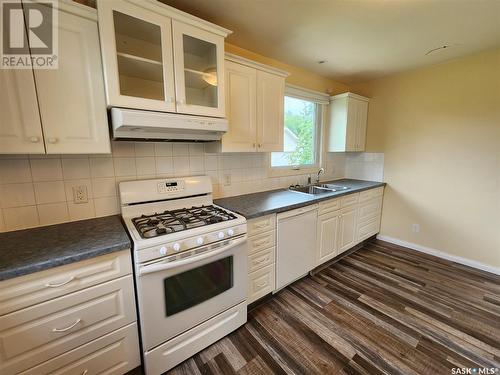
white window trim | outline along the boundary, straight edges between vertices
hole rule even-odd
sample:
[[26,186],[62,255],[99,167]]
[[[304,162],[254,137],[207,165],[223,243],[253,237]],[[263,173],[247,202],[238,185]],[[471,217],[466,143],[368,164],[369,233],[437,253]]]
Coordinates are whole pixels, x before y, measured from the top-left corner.
[[316,144],[317,162],[312,165],[294,167],[288,166],[273,167],[271,164],[271,153],[267,153],[268,177],[280,177],[300,175],[311,174],[316,173],[323,164],[324,156],[324,137],[327,102],[320,100],[324,96],[328,99],[328,95],[310,90],[302,89],[296,86],[289,85],[287,84],[284,95],[314,102],[317,104],[317,109],[316,114],[317,118],[316,123]]

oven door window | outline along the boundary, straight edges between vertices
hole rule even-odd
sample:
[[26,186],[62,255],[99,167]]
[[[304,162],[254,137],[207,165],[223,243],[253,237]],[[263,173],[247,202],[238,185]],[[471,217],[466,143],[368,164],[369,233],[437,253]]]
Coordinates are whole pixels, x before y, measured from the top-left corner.
[[170,316],[201,303],[220,294],[229,289],[233,286],[233,257],[230,256],[185,272],[180,273],[164,279],[165,302],[166,310],[166,316]]

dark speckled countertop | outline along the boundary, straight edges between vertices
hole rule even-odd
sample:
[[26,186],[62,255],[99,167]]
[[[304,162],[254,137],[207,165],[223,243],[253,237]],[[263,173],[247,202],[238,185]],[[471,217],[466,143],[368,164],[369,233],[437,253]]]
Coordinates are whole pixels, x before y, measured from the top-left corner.
[[71,263],[130,248],[131,244],[125,229],[122,224],[120,216],[117,215],[55,225],[4,233],[0,233],[0,281]]
[[289,191],[288,189],[281,189],[218,199],[214,201],[215,204],[240,214],[250,219],[269,214],[282,212],[316,203],[322,201],[386,185],[385,183],[379,182],[349,179],[341,179],[330,181],[323,181],[320,183],[330,183],[349,187],[350,189],[345,191],[341,191],[318,195],[311,195]]

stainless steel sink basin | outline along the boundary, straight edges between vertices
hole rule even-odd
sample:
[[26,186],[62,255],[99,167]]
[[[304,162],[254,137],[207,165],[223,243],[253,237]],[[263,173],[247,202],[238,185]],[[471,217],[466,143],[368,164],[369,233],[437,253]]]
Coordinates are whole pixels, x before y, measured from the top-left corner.
[[339,185],[331,184],[313,184],[315,185],[302,186],[290,187],[289,190],[295,192],[313,195],[327,194],[339,191],[344,191],[350,189],[349,187]]

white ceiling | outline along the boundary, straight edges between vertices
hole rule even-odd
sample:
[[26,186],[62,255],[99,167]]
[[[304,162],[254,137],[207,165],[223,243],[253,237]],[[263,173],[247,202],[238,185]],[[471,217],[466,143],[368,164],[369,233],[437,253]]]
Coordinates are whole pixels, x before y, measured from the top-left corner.
[[[351,83],[367,80],[402,71],[437,63],[500,45],[500,0],[160,0],[163,2],[234,31],[227,41],[238,46],[293,65],[299,66],[342,82]],[[425,56],[426,51],[446,44],[453,47]],[[322,66],[316,63],[320,60],[327,60]]]

